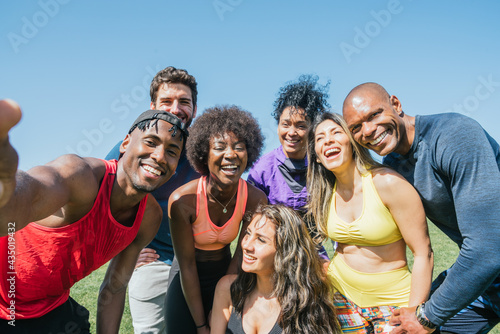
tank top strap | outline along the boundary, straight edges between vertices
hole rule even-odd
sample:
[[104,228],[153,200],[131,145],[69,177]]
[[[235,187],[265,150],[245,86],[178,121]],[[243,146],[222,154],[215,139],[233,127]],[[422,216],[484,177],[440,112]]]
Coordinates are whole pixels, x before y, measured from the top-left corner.
[[105,160],[101,159],[105,164],[106,169],[99,188],[98,194],[95,200],[94,207],[99,206],[103,206],[102,210],[109,210],[110,204],[106,199],[110,198],[115,178],[117,167],[117,160],[113,159],[114,160]]
[[244,180],[240,178],[239,182],[238,189],[237,199],[235,207],[235,212],[242,213],[242,216],[245,211],[246,211],[246,207],[248,196],[248,189],[247,182]]
[[362,174],[362,184],[364,197],[364,201],[368,203],[373,204],[379,205],[385,208],[385,205],[380,197],[380,196],[374,184],[373,180],[373,176],[371,172],[367,172],[364,174]]
[[200,213],[200,207],[202,208],[206,208],[207,206],[206,184],[206,176],[202,176],[199,180],[197,188],[196,212],[196,217],[198,217]]

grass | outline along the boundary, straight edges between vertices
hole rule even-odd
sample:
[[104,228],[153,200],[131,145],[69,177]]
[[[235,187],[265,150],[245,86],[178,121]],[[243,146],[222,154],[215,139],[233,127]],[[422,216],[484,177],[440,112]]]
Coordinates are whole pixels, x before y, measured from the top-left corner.
[[[105,265],[75,285],[71,291],[71,296],[78,302],[87,308],[90,312],[91,332],[95,334],[95,322],[97,299],[98,291],[107,267],[107,265]],[[444,270],[450,267],[455,261],[458,254],[458,247],[431,223],[429,225],[432,246],[434,251],[434,278]],[[132,334],[133,330],[129,307],[127,299],[120,329],[120,334]],[[330,255],[334,252],[330,241],[326,241],[325,247]],[[498,325],[489,333],[494,334],[500,334],[500,325]],[[408,253],[409,264],[411,269],[412,257],[411,253]]]

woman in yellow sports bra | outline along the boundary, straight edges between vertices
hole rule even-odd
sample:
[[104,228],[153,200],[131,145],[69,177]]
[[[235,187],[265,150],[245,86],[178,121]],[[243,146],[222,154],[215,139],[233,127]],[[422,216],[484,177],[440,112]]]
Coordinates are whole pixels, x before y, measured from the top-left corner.
[[[393,310],[400,307],[417,305],[427,300],[432,279],[433,257],[424,210],[420,199],[415,189],[397,173],[373,160],[368,151],[354,141],[342,117],[336,114],[326,113],[316,119],[308,136],[308,149],[309,159],[307,187],[310,193],[308,214],[312,215],[322,235],[339,243],[328,268],[328,275],[336,288],[335,303],[338,318],[345,333],[389,333],[393,328],[388,324]],[[407,266],[406,245],[415,256],[411,275]]]
[[226,274],[236,274],[241,258],[241,242],[239,242],[234,256],[231,260],[230,244],[238,235],[240,228],[246,229],[249,220],[259,203],[266,204],[267,200],[263,192],[241,179],[241,175],[258,159],[263,143],[263,137],[259,125],[251,114],[235,106],[219,106],[207,109],[193,124],[186,145],[188,158],[191,165],[203,176],[182,186],[173,192],[169,199],[170,229],[175,255],[171,269],[165,306],[166,333],[209,333],[208,315],[212,307],[215,288],[219,279]]

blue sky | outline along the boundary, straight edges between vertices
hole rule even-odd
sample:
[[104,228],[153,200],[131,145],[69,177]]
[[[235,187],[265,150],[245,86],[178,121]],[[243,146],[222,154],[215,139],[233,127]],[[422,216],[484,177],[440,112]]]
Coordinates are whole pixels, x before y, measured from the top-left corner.
[[236,104],[253,113],[259,120],[266,138],[266,152],[278,145],[275,122],[271,117],[272,105],[279,87],[305,73],[318,74],[321,84],[331,80],[329,101],[334,112],[341,112],[342,100],[354,86],[371,80],[380,83],[401,100],[406,113],[413,115],[454,111],[464,113],[479,121],[495,139],[500,140],[500,40],[497,35],[500,30],[500,3],[492,1],[322,1],[201,0],[197,1],[107,1],[41,0],[4,2],[0,7],[0,98],[12,98],[19,102],[24,112],[23,120],[11,133],[11,139],[20,156],[20,168],[25,169],[47,162],[62,154],[72,153],[103,158],[112,146],[124,137],[130,125],[139,113],[149,108],[149,84],[156,71],[170,65],[186,69],[197,78],[199,85],[198,112],[216,104]]

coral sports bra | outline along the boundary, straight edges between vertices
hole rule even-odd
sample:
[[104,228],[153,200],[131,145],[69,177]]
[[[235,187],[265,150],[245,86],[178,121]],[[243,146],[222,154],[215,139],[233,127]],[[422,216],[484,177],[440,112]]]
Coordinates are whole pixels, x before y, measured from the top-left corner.
[[196,219],[192,225],[195,248],[203,250],[216,250],[221,249],[232,242],[236,238],[238,234],[243,216],[245,212],[248,194],[247,189],[247,183],[242,179],[239,180],[238,191],[237,191],[235,208],[232,217],[222,226],[216,226],[211,220],[209,215],[207,203],[206,180],[206,176],[202,176],[199,181],[197,191],[197,196]]

